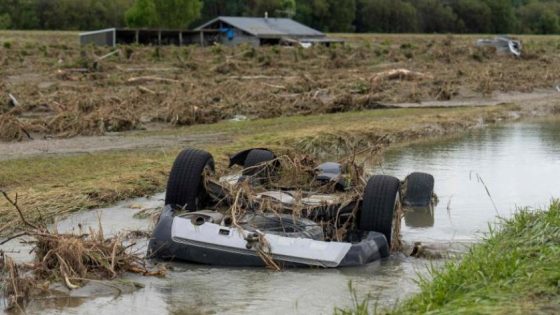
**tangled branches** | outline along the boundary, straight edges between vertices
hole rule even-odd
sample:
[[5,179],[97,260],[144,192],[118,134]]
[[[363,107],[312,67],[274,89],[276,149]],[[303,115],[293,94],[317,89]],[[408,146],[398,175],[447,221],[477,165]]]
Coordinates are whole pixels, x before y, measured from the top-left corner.
[[[14,263],[12,259],[1,252],[0,257],[3,269],[1,279],[4,284],[4,296],[8,299],[8,308],[21,308],[36,289],[40,289],[39,283],[43,281],[62,281],[70,290],[78,288],[89,280],[114,279],[126,272],[137,273],[152,276],[161,276],[165,274],[165,270],[159,270],[151,271],[145,266],[143,258],[132,251],[133,244],[126,245],[122,237],[118,235],[110,238],[105,238],[101,225],[97,231],[90,228],[88,233],[70,234],[61,234],[56,231],[51,231],[45,226],[29,222],[18,204],[17,195],[13,200],[6,192],[1,191],[2,195],[17,211],[23,224],[22,231],[15,236],[20,237],[25,235],[29,237],[34,248],[35,258],[31,264],[27,264],[22,267]],[[20,273],[23,269],[28,270],[25,274]],[[8,240],[15,238],[11,236]]]

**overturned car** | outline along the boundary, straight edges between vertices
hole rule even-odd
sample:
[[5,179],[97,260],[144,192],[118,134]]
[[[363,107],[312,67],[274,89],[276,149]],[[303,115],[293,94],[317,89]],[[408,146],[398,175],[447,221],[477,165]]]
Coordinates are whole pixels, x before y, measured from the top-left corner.
[[276,156],[268,149],[252,149],[243,151],[230,158],[230,168],[238,167],[239,171],[219,177],[215,175],[214,158],[207,152],[195,149],[186,149],[178,155],[170,172],[164,207],[149,243],[148,256],[155,258],[225,266],[266,266],[275,268],[304,266],[337,267],[362,265],[389,256],[394,224],[398,217],[395,210],[401,202],[414,207],[429,206],[433,195],[434,178],[424,173],[412,173],[402,182],[393,176],[379,175],[369,176],[353,162],[328,162],[317,165],[310,157]]

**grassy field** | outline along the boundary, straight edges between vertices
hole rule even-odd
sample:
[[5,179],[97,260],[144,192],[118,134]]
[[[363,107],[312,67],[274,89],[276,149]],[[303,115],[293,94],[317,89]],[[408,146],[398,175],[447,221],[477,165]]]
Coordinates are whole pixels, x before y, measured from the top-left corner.
[[334,312],[340,314],[369,314],[374,312],[381,314],[558,314],[560,310],[560,201],[553,201],[548,210],[521,210],[513,217],[494,227],[481,243],[474,245],[460,261],[450,261],[443,268],[433,269],[429,277],[419,279],[421,292],[390,311],[371,310],[370,301],[357,301],[354,309],[341,309]]

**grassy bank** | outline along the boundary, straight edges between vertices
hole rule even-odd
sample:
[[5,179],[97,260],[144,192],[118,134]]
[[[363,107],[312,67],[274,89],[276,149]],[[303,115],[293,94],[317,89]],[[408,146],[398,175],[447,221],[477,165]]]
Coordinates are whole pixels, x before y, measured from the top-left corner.
[[[421,292],[387,314],[560,314],[560,200],[552,203],[548,210],[533,211],[521,210],[512,218],[504,221],[496,230],[492,230],[480,244],[476,245],[459,261],[450,261],[443,269],[432,270],[430,278],[420,279]],[[354,310],[340,311],[340,313],[357,314],[368,314],[367,304],[362,304]]]
[[[403,109],[392,109],[322,115],[299,116],[239,122],[240,123],[224,122],[206,126],[194,126],[156,132],[158,134],[171,132],[184,135],[221,133],[227,135],[232,141],[217,144],[211,141],[198,147],[211,151],[219,165],[224,165],[229,154],[248,147],[269,147],[279,150],[294,148],[311,153],[345,153],[352,148],[377,147],[380,153],[383,148],[432,137],[459,134],[467,130],[513,117],[528,115],[535,112],[535,108],[508,105],[475,108]],[[132,197],[142,196],[164,190],[168,172],[177,152],[188,144],[179,144],[175,147],[153,150],[115,151],[96,153],[29,158],[3,161],[0,165],[0,188],[13,194],[18,193],[20,205],[30,220],[48,220],[57,215],[79,210],[99,207]],[[0,200],[0,231],[5,227],[12,227],[17,220],[17,212],[4,200]],[[154,132],[134,133],[135,137],[154,135]]]

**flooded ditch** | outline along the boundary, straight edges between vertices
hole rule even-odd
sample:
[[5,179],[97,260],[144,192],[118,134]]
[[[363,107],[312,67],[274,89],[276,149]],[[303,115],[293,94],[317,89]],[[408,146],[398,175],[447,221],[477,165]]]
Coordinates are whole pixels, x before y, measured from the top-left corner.
[[[281,272],[250,268],[225,268],[183,264],[171,264],[166,278],[145,277],[130,274],[117,283],[90,283],[86,287],[69,292],[61,286],[56,288],[58,293],[32,301],[26,310],[29,314],[92,314],[153,313],[188,314],[225,313],[232,314],[265,313],[277,314],[294,313],[330,314],[335,306],[346,306],[351,303],[348,282],[352,282],[360,298],[369,293],[380,305],[389,307],[417,291],[414,281],[418,272],[424,272],[430,263],[440,264],[443,260],[420,259],[398,254],[386,260],[361,267],[332,270],[312,269],[292,269]],[[560,174],[560,122],[527,122],[498,126],[472,132],[462,137],[428,142],[388,151],[381,166],[374,166],[377,172],[402,178],[414,170],[434,174],[439,202],[433,216],[408,214],[402,229],[403,237],[406,243],[422,242],[440,252],[459,252],[481,237],[497,214],[507,218],[517,206],[537,207],[546,205],[551,198],[560,196],[557,174]],[[97,227],[99,219],[107,236],[123,230],[148,230],[151,224],[150,219],[137,215],[145,209],[158,208],[163,204],[163,193],[149,198],[142,198],[122,202],[111,208],[77,214],[57,223],[60,232],[69,231],[79,225]],[[17,260],[26,261],[29,249],[15,240],[0,247]],[[138,251],[146,252],[147,240],[140,240],[136,246]]]

